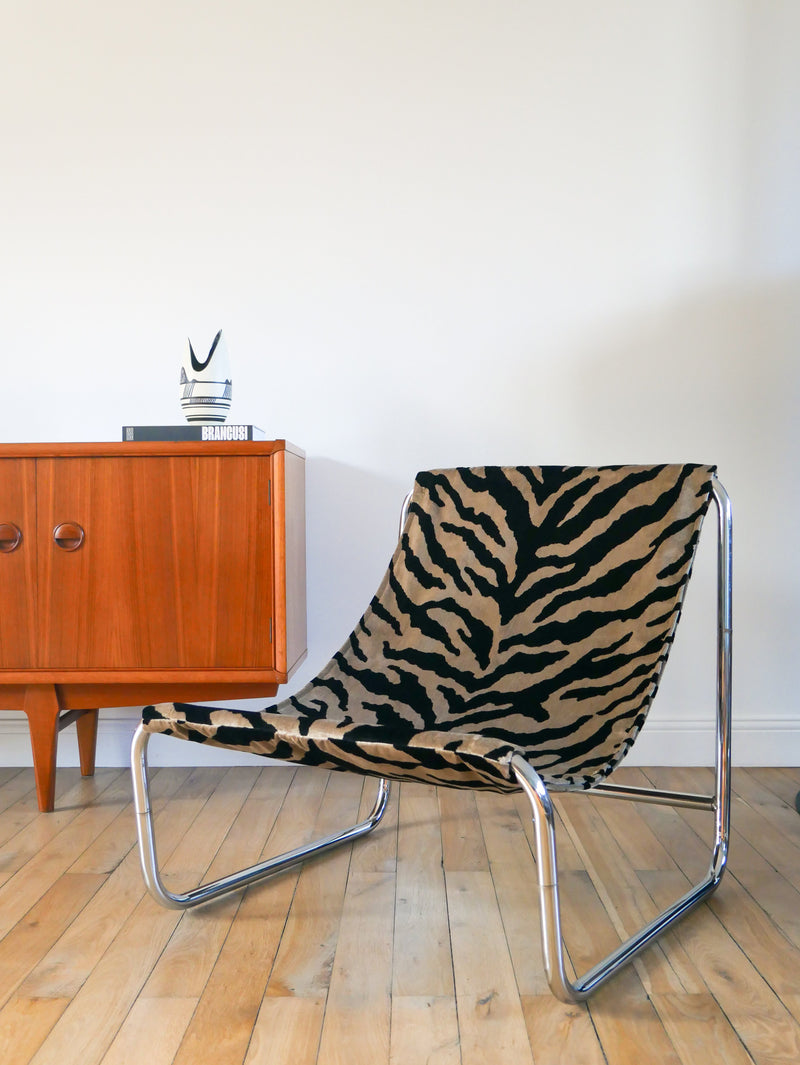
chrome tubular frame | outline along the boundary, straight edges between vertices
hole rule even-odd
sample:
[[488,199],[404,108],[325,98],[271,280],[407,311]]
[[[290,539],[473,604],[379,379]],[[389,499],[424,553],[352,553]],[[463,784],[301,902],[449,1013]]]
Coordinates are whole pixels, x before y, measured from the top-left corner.
[[412,499],[413,492],[408,492],[404,499],[401,510],[399,525],[399,536],[401,536],[407,519]]
[[135,732],[132,743],[132,768],[134,799],[142,871],[147,888],[153,897],[164,906],[173,909],[186,909],[219,897],[271,876],[340,845],[350,842],[372,831],[382,819],[389,797],[389,781],[379,779],[377,796],[372,810],[366,820],[341,832],[324,837],[313,842],[196,888],[185,893],[171,893],[164,885],[159,872],[152,814],[148,786],[147,745],[151,734],[140,724]]
[[717,613],[716,765],[714,794],[709,796],[624,787],[603,783],[592,788],[589,794],[710,810],[715,813],[715,833],[710,865],[706,877],[651,922],[573,983],[566,977],[560,913],[554,811],[547,789],[539,776],[519,753],[512,757],[511,766],[532,807],[534,825],[544,963],[551,990],[558,999],[567,1003],[584,1001],[603,983],[714,891],[721,881],[727,861],[730,817],[732,614],[732,515],[729,497],[715,477],[712,492],[718,515],[717,581],[718,585]]
[[[339,833],[327,836],[305,846],[297,848],[184,893],[172,893],[164,885],[159,872],[153,820],[149,796],[147,750],[151,734],[140,724],[134,733],[131,749],[131,763],[135,809],[141,866],[147,889],[158,902],[168,908],[183,909],[192,907],[245,887],[323,853],[337,846],[350,842],[372,831],[381,820],[385,812],[390,792],[390,782],[380,777],[375,803],[367,819]],[[399,529],[401,535],[407,518],[412,496],[410,491],[405,498],[401,510]]]

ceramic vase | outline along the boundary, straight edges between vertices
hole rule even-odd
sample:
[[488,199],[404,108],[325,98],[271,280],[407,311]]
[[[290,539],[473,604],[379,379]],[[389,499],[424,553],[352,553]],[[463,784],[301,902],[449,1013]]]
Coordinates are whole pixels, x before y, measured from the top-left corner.
[[184,415],[190,424],[212,424],[224,422],[230,410],[232,389],[229,359],[226,345],[221,330],[216,334],[206,359],[202,360],[197,357],[189,340],[188,350],[181,368],[179,396]]

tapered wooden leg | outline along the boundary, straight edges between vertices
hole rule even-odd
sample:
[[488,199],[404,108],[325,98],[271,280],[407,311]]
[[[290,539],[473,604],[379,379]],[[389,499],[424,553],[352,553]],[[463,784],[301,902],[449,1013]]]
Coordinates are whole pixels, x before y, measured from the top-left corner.
[[28,719],[33,759],[33,763],[39,809],[42,813],[52,811],[54,807],[56,762],[59,725],[59,705],[55,687],[51,685],[31,685],[26,688],[23,707]]
[[83,711],[76,721],[76,726],[79,751],[81,774],[86,777],[94,774],[99,711],[95,709]]

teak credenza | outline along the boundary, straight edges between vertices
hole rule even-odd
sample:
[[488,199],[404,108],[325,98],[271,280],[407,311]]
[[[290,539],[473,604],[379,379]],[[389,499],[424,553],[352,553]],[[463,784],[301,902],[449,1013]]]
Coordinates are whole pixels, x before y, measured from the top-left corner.
[[38,444],[0,444],[0,709],[25,711],[29,723],[39,809],[53,810],[58,732],[76,722],[82,774],[93,773],[99,708],[165,701],[198,701],[273,696],[306,655],[305,542],[305,465],[303,453],[285,440],[255,442]]

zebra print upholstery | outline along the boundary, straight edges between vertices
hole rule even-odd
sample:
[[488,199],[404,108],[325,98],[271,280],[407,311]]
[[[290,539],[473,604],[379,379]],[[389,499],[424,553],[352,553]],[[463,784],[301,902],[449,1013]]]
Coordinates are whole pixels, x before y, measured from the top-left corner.
[[293,696],[258,712],[173,704],[144,708],[144,729],[290,761],[402,780],[420,780],[445,786],[515,790],[519,787],[508,763],[520,751],[550,788],[587,788],[609,774],[634,742],[655,694],[674,635],[712,485],[713,466],[685,465],[602,467],[483,467],[424,472],[417,475],[406,525],[381,586],[346,643],[316,678]]

